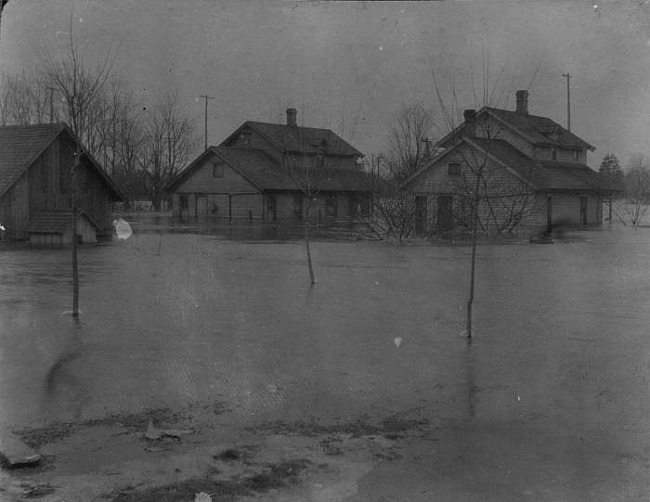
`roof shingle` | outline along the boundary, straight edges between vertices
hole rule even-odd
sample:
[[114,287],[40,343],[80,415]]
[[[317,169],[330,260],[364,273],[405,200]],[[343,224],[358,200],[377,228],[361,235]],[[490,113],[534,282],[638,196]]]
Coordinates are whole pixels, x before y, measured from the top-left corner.
[[65,127],[61,124],[53,125],[13,126],[0,127],[0,195],[4,193],[16,180],[38,157]]
[[290,152],[315,153],[319,152],[321,148],[325,146],[327,155],[358,156],[363,156],[362,153],[332,131],[328,129],[294,126],[253,121],[248,121],[239,129],[248,125],[270,141],[274,146],[283,151]]

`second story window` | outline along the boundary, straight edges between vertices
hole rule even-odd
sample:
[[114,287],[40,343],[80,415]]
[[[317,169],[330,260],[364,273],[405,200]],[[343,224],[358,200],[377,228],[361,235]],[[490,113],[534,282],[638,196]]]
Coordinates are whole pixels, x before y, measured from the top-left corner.
[[557,160],[557,147],[552,147],[552,160]]
[[213,177],[223,177],[224,175],[224,164],[221,162],[216,162],[212,164],[212,173]]
[[459,162],[449,162],[448,165],[448,175],[451,175],[456,176],[461,174],[461,163]]
[[580,159],[580,151],[578,150],[574,150],[573,153],[573,157],[574,161],[578,162]]

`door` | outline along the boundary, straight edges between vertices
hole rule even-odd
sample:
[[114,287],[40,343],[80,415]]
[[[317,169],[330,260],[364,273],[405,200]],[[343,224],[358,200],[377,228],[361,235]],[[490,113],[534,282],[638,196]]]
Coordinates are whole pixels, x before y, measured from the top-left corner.
[[446,195],[437,197],[437,227],[439,231],[450,231],[453,227],[453,197]]
[[303,193],[297,193],[293,195],[293,211],[295,219],[301,220],[303,216]]
[[427,196],[415,196],[415,230],[416,234],[421,235],[426,233],[427,229]]
[[337,217],[337,206],[336,195],[332,194],[326,196],[326,217],[332,219]]
[[276,194],[266,194],[266,217],[267,221],[276,221],[277,207]]
[[189,196],[186,194],[181,194],[178,199],[179,203],[179,216],[182,220],[182,218],[186,218],[190,216],[189,211],[190,213],[189,206]]
[[580,198],[580,219],[583,226],[587,226],[588,222],[588,197],[584,196]]
[[208,216],[208,202],[206,194],[196,194],[195,198],[196,204],[196,214],[195,212],[197,218],[202,218]]

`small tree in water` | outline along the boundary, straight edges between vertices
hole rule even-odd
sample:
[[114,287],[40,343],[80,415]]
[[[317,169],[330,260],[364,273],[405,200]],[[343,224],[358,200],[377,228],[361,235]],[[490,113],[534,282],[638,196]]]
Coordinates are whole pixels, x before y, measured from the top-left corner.
[[[314,156],[301,153],[283,152],[283,166],[300,193],[295,195],[301,199],[301,203],[296,206],[296,216],[302,219],[310,280],[312,286],[316,284],[310,241],[310,227],[312,215],[313,203],[325,194],[325,188],[331,181],[334,174],[333,169],[326,163],[327,144],[312,145],[317,152]],[[307,201],[303,208],[302,200]]]

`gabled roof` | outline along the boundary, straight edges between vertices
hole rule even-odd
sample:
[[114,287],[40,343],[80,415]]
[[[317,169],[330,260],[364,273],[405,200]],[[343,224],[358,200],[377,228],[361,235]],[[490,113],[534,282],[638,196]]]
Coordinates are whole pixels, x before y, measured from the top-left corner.
[[249,127],[269,142],[271,146],[281,152],[320,153],[324,147],[325,155],[348,156],[363,156],[362,153],[329,129],[316,128],[251,121],[247,121],[225,140],[221,146],[231,146],[244,129]]
[[530,158],[503,140],[490,140],[483,138],[472,138],[468,140],[478,145],[482,150],[490,154],[512,170],[521,178],[525,180],[538,190],[543,191],[566,190],[593,190],[599,188],[600,178],[598,174],[586,165],[578,163],[549,160],[539,160]]
[[437,164],[446,156],[465,144],[480,151],[502,165],[528,184],[535,190],[542,192],[567,191],[597,191],[606,189],[599,174],[584,164],[549,160],[537,160],[527,156],[505,141],[475,137],[462,136],[456,144],[434,158],[421,169],[407,180],[403,185],[408,185]]
[[55,125],[21,126],[10,126],[0,127],[0,196],[4,193],[43,152],[61,132],[64,126],[60,124]]
[[[502,109],[488,107],[484,107],[477,112],[477,121],[486,114],[491,116],[505,127],[508,127],[527,139],[531,144],[548,146],[555,145],[565,149],[587,149],[592,151],[596,148],[586,142],[551,119],[546,117]],[[436,144],[446,147],[452,138],[463,132],[465,123],[463,123],[445,136]],[[493,133],[493,140],[499,135]]]
[[[4,194],[53,142],[62,133],[68,134],[73,141],[80,145],[79,141],[66,124],[45,124],[21,126],[6,126],[0,127],[0,197]],[[117,200],[124,200],[124,196],[92,156],[84,149],[83,154],[90,162],[91,166],[109,187]]]
[[571,149],[585,149],[594,150],[595,148],[551,119],[546,117],[521,113],[515,111],[486,107],[485,110],[529,138],[536,144],[556,144],[562,148]]
[[[287,170],[279,161],[269,154],[263,151],[254,149],[223,146],[211,146],[166,185],[165,190],[172,191],[193,174],[206,158],[211,155],[220,158],[260,191],[301,190]],[[362,172],[346,168],[326,169],[327,177],[317,181],[321,190],[343,191],[368,191],[367,183]]]

